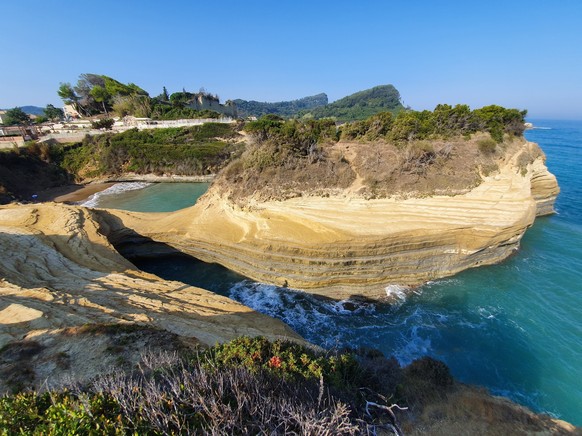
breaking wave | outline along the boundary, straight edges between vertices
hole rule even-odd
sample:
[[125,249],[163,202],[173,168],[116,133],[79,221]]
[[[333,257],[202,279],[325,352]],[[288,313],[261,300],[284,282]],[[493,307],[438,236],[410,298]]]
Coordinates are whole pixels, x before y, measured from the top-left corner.
[[151,183],[145,182],[121,182],[123,183],[118,183],[100,192],[94,194],[85,201],[79,204],[86,207],[99,207],[99,203],[102,198],[106,196],[117,195],[125,192],[142,189],[152,184]]

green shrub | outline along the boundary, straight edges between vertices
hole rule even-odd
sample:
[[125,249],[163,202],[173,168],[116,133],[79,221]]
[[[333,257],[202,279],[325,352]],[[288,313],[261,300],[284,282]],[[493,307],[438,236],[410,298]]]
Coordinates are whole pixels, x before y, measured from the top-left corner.
[[[421,405],[430,399],[443,397],[454,384],[448,369],[443,363],[430,358],[419,359],[401,371],[395,359],[387,359],[378,351],[361,349],[357,351],[322,352],[287,341],[269,341],[264,338],[242,337],[194,355],[170,353],[145,353],[137,369],[129,375],[119,371],[99,376],[86,386],[40,393],[24,392],[0,398],[0,434],[62,435],[205,434],[340,434],[375,434],[377,422],[366,411],[370,400],[376,403]],[[79,330],[95,334],[115,334],[118,329],[114,324],[95,327],[85,326]],[[121,326],[122,331],[138,332],[139,326]],[[388,418],[395,424],[394,416]]]
[[486,154],[495,152],[497,145],[496,141],[492,138],[484,138],[486,139],[481,139],[477,141],[478,148],[482,153]]
[[94,129],[101,129],[110,130],[114,124],[116,122],[112,119],[102,119],[100,120],[92,121],[91,124]]
[[471,134],[481,131],[489,132],[493,139],[499,143],[503,142],[503,135],[521,136],[523,134],[526,111],[520,111],[516,109],[508,109],[494,105],[488,106],[471,111],[467,105],[460,105],[452,106],[444,104],[438,104],[433,111],[416,111],[408,110],[399,112],[396,117],[392,118],[390,113],[377,114],[365,120],[347,124],[342,127],[342,140],[363,139],[372,140],[381,138],[401,143],[413,140],[437,138],[445,138],[461,135],[467,137]]
[[293,342],[279,340],[272,342],[262,337],[240,337],[228,343],[216,346],[208,353],[209,364],[219,366],[241,366],[255,372],[260,369],[272,371],[285,377],[293,378],[298,376],[307,379],[323,379],[334,387],[344,389],[349,386],[356,385],[361,376],[358,363],[354,353],[340,353],[329,355],[316,352]]
[[123,418],[119,405],[108,394],[96,393],[79,396],[68,391],[39,393],[32,392],[20,393],[14,396],[0,398],[0,428],[4,434],[58,435],[99,434],[121,435],[126,433],[125,429],[127,425]]
[[317,120],[303,120],[305,121],[292,120],[284,121],[282,118],[275,115],[270,114],[260,118],[259,120],[247,123],[244,130],[250,134],[259,142],[272,141],[280,148],[287,150],[296,156],[306,156],[314,153],[317,148],[317,145],[327,141],[336,142],[339,140],[339,134],[334,121],[329,119]]
[[429,357],[423,357],[412,362],[411,364],[404,368],[401,383],[398,387],[398,397],[410,405],[419,407],[432,401],[439,398],[443,398],[450,390],[453,386],[454,380],[448,367],[442,362]]
[[80,144],[64,149],[60,161],[61,166],[71,173],[78,174],[84,172],[84,176],[96,176],[106,174],[117,174],[129,171],[140,173],[162,173],[166,172],[189,175],[204,174],[217,171],[235,155],[241,146],[230,140],[239,135],[231,125],[223,123],[207,123],[202,125],[186,128],[175,128],[143,130],[132,129],[118,134],[108,133],[96,136],[87,136]]

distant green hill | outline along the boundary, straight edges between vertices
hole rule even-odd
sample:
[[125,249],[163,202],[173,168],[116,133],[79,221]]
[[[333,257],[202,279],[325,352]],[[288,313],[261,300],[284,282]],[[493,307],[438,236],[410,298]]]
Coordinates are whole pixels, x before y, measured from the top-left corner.
[[271,103],[252,101],[248,101],[240,99],[234,100],[240,117],[256,116],[257,117],[268,114],[275,114],[284,117],[289,117],[294,116],[300,111],[323,106],[328,103],[328,97],[324,92],[316,95],[306,97],[296,100]]
[[[35,106],[28,105],[30,106],[21,106],[20,109],[27,114],[32,115],[43,115],[44,113],[44,108]],[[13,108],[8,108],[4,109],[0,109],[1,110],[6,110],[11,109]]]
[[358,92],[343,98],[325,106],[302,111],[298,113],[298,117],[312,117],[317,119],[324,118],[334,118],[338,121],[347,121],[362,120],[380,112],[388,112],[396,113],[404,108],[401,102],[398,90],[392,85],[382,85],[373,88]]

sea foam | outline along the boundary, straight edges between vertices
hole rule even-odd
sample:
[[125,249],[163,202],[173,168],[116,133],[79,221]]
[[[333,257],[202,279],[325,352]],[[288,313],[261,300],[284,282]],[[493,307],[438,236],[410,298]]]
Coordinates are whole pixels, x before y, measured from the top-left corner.
[[99,207],[99,202],[104,196],[117,195],[125,192],[142,189],[152,184],[151,183],[145,182],[121,182],[123,183],[118,183],[102,191],[96,193],[91,196],[85,201],[79,204],[86,207]]

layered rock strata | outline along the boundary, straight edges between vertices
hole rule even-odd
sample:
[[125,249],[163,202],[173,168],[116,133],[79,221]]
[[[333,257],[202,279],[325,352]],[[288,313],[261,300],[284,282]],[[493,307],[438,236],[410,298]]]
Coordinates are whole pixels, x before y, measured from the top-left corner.
[[167,281],[138,270],[118,253],[103,235],[99,224],[91,210],[78,207],[53,204],[36,205],[15,205],[0,207],[0,249],[3,254],[0,266],[0,347],[12,341],[57,335],[64,329],[86,324],[137,323],[168,331],[184,337],[191,337],[209,345],[230,340],[241,335],[261,335],[271,338],[289,338],[301,341],[300,337],[283,323],[254,311],[227,298],[179,282]]
[[343,298],[355,295],[378,298],[386,295],[385,287],[390,284],[416,285],[426,281],[451,275],[468,268],[499,262],[515,251],[526,229],[532,225],[536,215],[551,213],[559,189],[555,178],[546,168],[543,155],[536,144],[525,142],[499,160],[498,170],[482,178],[482,183],[460,195],[415,196],[367,199],[349,190],[327,197],[308,195],[281,201],[249,201],[247,207],[240,207],[227,200],[226,193],[215,187],[192,208],[168,214],[147,215],[134,213],[114,212],[121,221],[111,227],[111,233],[122,241],[124,232],[136,233],[167,244],[204,261],[219,263],[257,281],[302,289],[334,298]]

